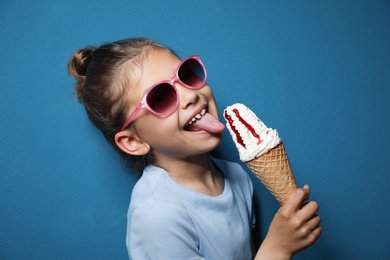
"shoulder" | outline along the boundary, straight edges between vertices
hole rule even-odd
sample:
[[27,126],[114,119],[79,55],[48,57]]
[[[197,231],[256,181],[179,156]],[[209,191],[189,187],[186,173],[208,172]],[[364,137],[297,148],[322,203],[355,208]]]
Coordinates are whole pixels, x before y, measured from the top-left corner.
[[131,225],[139,225],[141,226],[146,224],[150,227],[164,225],[164,223],[169,225],[180,222],[190,223],[191,220],[188,213],[178,197],[172,192],[173,189],[172,184],[166,176],[166,172],[162,169],[154,166],[150,167],[148,166],[145,170],[142,177],[137,183],[133,190],[128,215]]
[[147,201],[151,198],[164,197],[159,195],[165,191],[169,193],[169,183],[167,183],[167,180],[164,175],[166,171],[160,168],[153,166],[149,166],[144,170],[143,174],[134,187],[132,191],[131,197],[130,210],[133,211],[137,208],[141,206]]

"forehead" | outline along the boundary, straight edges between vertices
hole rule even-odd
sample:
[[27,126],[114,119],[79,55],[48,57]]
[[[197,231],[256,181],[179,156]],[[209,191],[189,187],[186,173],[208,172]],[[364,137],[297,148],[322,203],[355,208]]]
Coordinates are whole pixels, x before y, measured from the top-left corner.
[[131,68],[131,76],[129,92],[130,103],[136,103],[140,100],[145,92],[153,85],[163,80],[167,80],[171,79],[180,63],[181,62],[179,58],[167,50],[150,50],[143,59],[139,62],[137,66],[131,65],[129,64]]
[[147,54],[146,58],[143,62],[142,67],[142,75],[140,81],[141,82],[147,85],[151,85],[158,82],[158,81],[170,79],[174,75],[175,71],[180,63],[181,62],[179,58],[173,54],[166,50],[152,50]]

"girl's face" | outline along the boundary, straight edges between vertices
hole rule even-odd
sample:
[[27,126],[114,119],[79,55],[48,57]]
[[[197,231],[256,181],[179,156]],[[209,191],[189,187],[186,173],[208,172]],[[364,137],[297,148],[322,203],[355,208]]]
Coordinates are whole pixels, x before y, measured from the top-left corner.
[[[176,111],[166,118],[159,118],[146,109],[141,110],[133,123],[133,130],[140,139],[150,145],[153,154],[157,162],[169,159],[179,159],[201,154],[213,150],[221,141],[224,125],[218,121],[218,113],[216,104],[210,87],[206,84],[203,88],[196,90],[189,89],[176,82],[175,85],[178,93],[179,105]],[[134,71],[132,77],[136,83],[130,88],[130,110],[128,114],[134,111],[135,107],[139,104],[146,91],[153,85],[160,81],[164,80],[171,79],[181,61],[174,55],[164,50],[155,50],[150,51],[143,63],[142,69]],[[198,122],[197,127],[189,127],[188,123],[198,116]],[[202,114],[202,110],[206,110],[206,114],[199,118],[199,114]]]

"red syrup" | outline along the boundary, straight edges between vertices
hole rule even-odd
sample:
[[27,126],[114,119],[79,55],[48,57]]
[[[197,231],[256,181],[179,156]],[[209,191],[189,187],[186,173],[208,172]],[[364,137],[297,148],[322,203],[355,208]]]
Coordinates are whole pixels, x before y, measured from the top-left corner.
[[229,124],[231,128],[235,134],[236,136],[237,142],[243,146],[245,149],[246,147],[242,139],[237,130],[233,125],[233,120],[227,113],[227,111],[225,111],[224,115]]
[[[257,145],[258,144],[259,144],[263,141],[260,139],[260,135],[256,133],[255,129],[242,118],[237,109],[233,109],[232,111],[234,112],[241,123],[251,132],[254,137],[258,139]],[[232,129],[236,136],[237,142],[243,146],[245,149],[246,147],[242,139],[237,130],[233,125],[233,119],[228,115],[226,111],[225,112],[225,117],[227,120]]]

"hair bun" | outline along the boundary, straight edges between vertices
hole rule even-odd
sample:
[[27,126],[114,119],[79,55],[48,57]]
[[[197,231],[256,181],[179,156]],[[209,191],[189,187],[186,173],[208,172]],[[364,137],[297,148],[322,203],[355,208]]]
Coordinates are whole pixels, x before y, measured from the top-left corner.
[[68,65],[68,74],[77,81],[76,86],[76,93],[77,97],[81,98],[81,91],[83,88],[87,71],[87,69],[91,60],[93,51],[97,48],[94,47],[87,47],[79,50],[74,53],[73,54],[69,60]]
[[86,74],[89,63],[91,59],[93,51],[97,48],[92,47],[88,47],[83,49],[82,49],[75,52],[71,57],[68,64],[68,72],[70,76],[79,81],[79,77],[84,77]]

